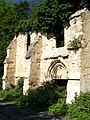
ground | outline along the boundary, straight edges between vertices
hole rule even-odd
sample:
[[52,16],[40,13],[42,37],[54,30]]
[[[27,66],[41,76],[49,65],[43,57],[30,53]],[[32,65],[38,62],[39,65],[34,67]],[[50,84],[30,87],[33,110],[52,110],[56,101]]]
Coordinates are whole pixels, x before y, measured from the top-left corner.
[[29,107],[24,107],[18,106],[15,104],[11,102],[0,101],[0,120],[64,120],[64,119],[60,117],[58,118],[54,117],[54,115],[48,112],[40,112],[38,113],[32,110],[31,111]]

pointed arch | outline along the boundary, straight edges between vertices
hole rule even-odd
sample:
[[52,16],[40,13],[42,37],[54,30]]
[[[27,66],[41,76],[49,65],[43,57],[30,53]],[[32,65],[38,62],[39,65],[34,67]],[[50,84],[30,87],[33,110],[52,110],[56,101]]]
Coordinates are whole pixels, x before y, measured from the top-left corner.
[[64,63],[63,63],[59,60],[55,60],[53,61],[52,61],[48,69],[47,73],[47,77],[51,79],[67,79],[67,72],[68,74],[67,68]]

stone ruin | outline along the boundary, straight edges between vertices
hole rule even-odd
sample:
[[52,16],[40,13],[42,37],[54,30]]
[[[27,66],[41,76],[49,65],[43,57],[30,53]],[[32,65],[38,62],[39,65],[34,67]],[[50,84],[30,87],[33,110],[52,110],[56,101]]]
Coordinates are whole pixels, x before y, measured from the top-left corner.
[[50,81],[54,79],[57,80],[62,83],[63,80],[66,84],[67,88],[67,97],[66,102],[69,103],[74,99],[75,93],[79,94],[81,91],[84,92],[90,90],[90,13],[86,8],[81,10],[70,16],[69,21],[69,23],[65,26],[64,31],[64,47],[56,47],[56,42],[55,37],[53,37],[47,38],[47,35],[43,35],[40,33],[30,32],[28,36],[27,33],[19,33],[19,35],[13,39],[7,49],[7,55],[4,62],[4,74],[2,80],[3,78],[3,89],[5,89],[6,85],[10,83],[14,85],[16,85],[18,80],[20,77],[24,77],[24,87],[23,85],[24,95],[30,86],[35,87],[40,86],[43,82],[48,80]]

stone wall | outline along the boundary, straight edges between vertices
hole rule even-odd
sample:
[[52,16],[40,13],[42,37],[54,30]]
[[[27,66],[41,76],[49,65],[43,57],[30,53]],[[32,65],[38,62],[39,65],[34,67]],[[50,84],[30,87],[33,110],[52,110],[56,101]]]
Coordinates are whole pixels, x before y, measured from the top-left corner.
[[[53,58],[52,53],[51,53],[55,47],[56,48],[56,40],[54,38],[47,39],[47,37],[46,36],[42,36],[42,54],[41,54],[41,62],[40,62],[40,83],[42,83],[47,80],[46,77],[47,77],[47,72],[51,62],[52,62],[53,59],[55,59]],[[52,57],[52,58],[51,57]],[[50,59],[51,58],[51,59]]]
[[39,34],[32,33],[31,36],[31,45],[33,45],[33,48],[31,52],[32,52],[31,55],[31,64],[30,69],[31,73],[30,71],[29,81],[29,85],[32,87],[37,87],[39,85],[40,81],[40,61],[42,49],[42,36],[40,35],[39,37]]
[[[67,91],[67,103],[71,103],[71,100],[74,100],[75,93],[79,94],[81,90],[83,92],[90,90],[90,82],[89,78],[90,74],[89,75],[90,70],[89,61],[89,52],[90,48],[89,50],[90,39],[89,41],[90,37],[89,31],[90,29],[90,13],[86,8],[84,9],[83,9],[79,11],[78,11],[70,17],[70,26],[68,27],[66,27],[65,32],[66,39],[65,40],[65,45],[69,51],[69,56],[68,61],[69,59],[68,70],[68,76],[69,80],[68,78]],[[70,42],[74,40],[76,38],[78,38],[79,39],[81,43],[81,47],[79,48],[77,49],[79,50],[73,50],[75,49],[69,48],[69,46]]]
[[[27,50],[27,33],[23,34],[21,33],[12,41],[7,49],[7,55],[4,64],[4,70],[3,83],[4,87],[2,88],[5,88],[5,81],[16,85],[17,81],[20,77],[24,77],[24,85],[23,89],[25,94],[29,87],[36,87],[40,86],[43,82],[48,80],[50,81],[54,79],[60,80],[64,80],[68,81],[67,84],[67,103],[71,103],[72,100],[74,100],[75,93],[79,94],[81,90],[82,91],[85,91],[90,90],[90,66],[89,61],[90,57],[89,53],[90,49],[90,36],[89,32],[90,28],[90,13],[86,8],[79,11],[78,11],[69,18],[69,22],[64,29],[64,43],[65,43],[64,47],[62,47],[56,48],[56,42],[55,37],[52,36],[54,35],[44,35],[40,33],[29,33],[30,37],[30,45]],[[76,39],[79,40],[78,46],[79,47],[75,48],[71,45],[72,42],[76,40]]]
[[21,32],[17,38],[17,43],[16,56],[16,65],[15,78],[15,84],[16,84],[18,79],[21,77],[26,77],[28,73],[27,72],[26,74],[26,70],[28,66],[28,70],[27,71],[31,71],[30,70],[29,68],[31,68],[29,66],[31,65],[29,64],[27,65],[28,62],[26,61],[25,57],[27,50],[27,34],[23,34]]
[[15,85],[16,85],[18,80],[22,77],[24,78],[24,85],[23,89],[24,93],[25,95],[25,93],[29,88],[29,83],[30,69],[30,59],[26,59],[25,57],[27,53],[27,33],[22,34],[24,33],[19,33],[18,37],[17,38],[17,42],[16,57],[16,70],[14,75],[15,77],[14,81],[15,79]]
[[[60,65],[61,66],[62,66],[62,62],[66,67],[68,63],[67,59],[68,55],[68,53],[67,48],[66,50],[63,46],[62,48],[53,48],[52,50],[52,47],[50,51],[48,48],[46,53],[44,53],[45,51],[42,53],[41,62],[40,71],[41,69],[40,79],[41,77],[40,81],[41,79],[41,82],[48,80],[52,80],[51,76],[49,76],[48,71],[49,68],[51,64],[54,64],[52,63],[58,60],[57,65],[59,64],[59,66],[58,65],[56,69],[58,69]],[[62,79],[67,79],[67,77],[63,77],[68,75],[65,75],[68,73],[66,72],[65,74],[65,70],[63,75],[62,74],[63,78],[62,76]],[[55,70],[60,73],[57,73],[59,74],[61,73],[59,71]],[[59,75],[56,76],[59,77]],[[53,80],[55,78],[54,76]],[[66,60],[65,58],[66,56]]]
[[[11,84],[15,85],[14,80],[14,76],[16,68],[16,51],[17,47],[16,43],[17,45],[16,36],[11,42],[7,49],[7,55],[4,62],[4,74],[2,79],[5,80],[5,83],[3,87],[5,88],[5,84],[11,83]],[[3,82],[4,82],[4,81],[3,80]]]
[[[3,89],[5,89],[5,87],[7,84],[11,84],[16,85],[18,80],[19,80],[20,77],[24,77],[25,81],[24,80],[25,86],[24,85],[25,92],[29,87],[29,82],[26,81],[29,81],[30,69],[30,60],[27,60],[25,57],[27,50],[27,34],[20,33],[18,36],[13,39],[7,49],[7,55],[4,62],[4,74],[2,80],[3,78]],[[27,88],[26,86],[27,84]]]
[[81,62],[82,60],[81,65],[81,72],[80,85],[81,89],[79,89],[83,92],[90,90],[90,12],[88,12],[82,15],[83,19],[83,34],[82,45],[83,45],[81,53]]
[[65,42],[65,46],[67,47],[69,55],[68,58],[68,67],[67,65],[68,71],[68,76],[67,91],[67,103],[71,103],[72,100],[74,100],[75,93],[79,94],[80,92],[80,84],[81,68],[81,51],[82,49],[80,45],[80,48],[76,49],[73,48],[73,46],[70,46],[71,42],[75,40],[75,39],[79,39],[81,44],[83,35],[83,21],[82,14],[86,13],[87,11],[87,9],[83,9],[83,10],[78,11],[74,14],[70,16],[68,25],[65,27],[64,31],[65,35],[64,33],[65,39],[64,38]]

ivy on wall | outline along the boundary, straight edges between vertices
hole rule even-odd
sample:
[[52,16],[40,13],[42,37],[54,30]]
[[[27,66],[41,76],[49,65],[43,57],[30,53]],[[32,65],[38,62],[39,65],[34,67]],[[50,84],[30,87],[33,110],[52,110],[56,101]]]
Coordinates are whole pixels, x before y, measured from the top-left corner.
[[72,41],[71,41],[70,45],[71,49],[77,49],[81,47],[81,42],[79,38],[76,38]]

